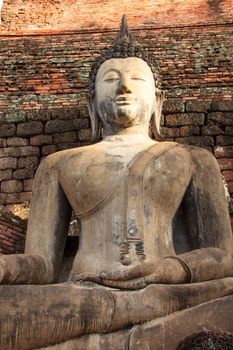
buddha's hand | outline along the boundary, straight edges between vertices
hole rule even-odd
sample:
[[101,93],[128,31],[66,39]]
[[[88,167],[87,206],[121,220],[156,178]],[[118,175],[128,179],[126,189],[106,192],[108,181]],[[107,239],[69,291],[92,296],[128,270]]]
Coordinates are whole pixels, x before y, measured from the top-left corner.
[[159,263],[155,264],[150,263],[146,263],[131,268],[127,270],[111,272],[102,272],[100,276],[103,285],[116,288],[123,289],[130,289],[134,290],[143,288],[150,284],[176,284],[183,283],[187,282],[187,274],[185,270],[182,265],[178,261],[171,259],[162,259]]

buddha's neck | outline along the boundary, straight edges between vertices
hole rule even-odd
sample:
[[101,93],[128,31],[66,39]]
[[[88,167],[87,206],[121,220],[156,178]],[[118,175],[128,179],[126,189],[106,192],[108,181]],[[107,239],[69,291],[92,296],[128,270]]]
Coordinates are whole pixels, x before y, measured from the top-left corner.
[[104,136],[103,141],[110,142],[130,143],[135,143],[133,144],[142,143],[150,143],[155,142],[149,137],[148,132],[149,131],[144,129],[146,128],[137,127],[133,127],[129,128],[121,129],[114,133],[108,133],[108,134]]

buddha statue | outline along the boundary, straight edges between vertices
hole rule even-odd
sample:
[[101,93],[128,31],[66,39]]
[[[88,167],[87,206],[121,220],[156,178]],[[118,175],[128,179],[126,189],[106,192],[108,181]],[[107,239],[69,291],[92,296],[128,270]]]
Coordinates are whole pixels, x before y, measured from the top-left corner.
[[[228,311],[233,305],[233,280],[232,233],[223,184],[216,160],[207,150],[173,142],[153,141],[147,134],[151,122],[155,137],[159,138],[160,117],[163,99],[158,71],[151,57],[135,44],[124,17],[115,44],[94,62],[90,76],[89,110],[95,143],[91,145],[57,152],[44,159],[38,169],[35,177],[27,232],[25,254],[0,256],[1,333],[0,338],[0,349],[78,349],[173,349],[175,345],[158,344],[157,333],[162,340],[162,332],[168,334],[168,339],[175,339],[175,327],[179,328],[180,339],[206,325],[220,327],[220,331],[229,331],[233,320]],[[81,223],[80,242],[68,282],[57,283],[72,210]],[[174,224],[179,212],[182,228]],[[225,310],[224,319],[219,311],[220,305]],[[192,325],[186,325],[189,319],[193,319]],[[152,339],[158,347],[150,346]]]

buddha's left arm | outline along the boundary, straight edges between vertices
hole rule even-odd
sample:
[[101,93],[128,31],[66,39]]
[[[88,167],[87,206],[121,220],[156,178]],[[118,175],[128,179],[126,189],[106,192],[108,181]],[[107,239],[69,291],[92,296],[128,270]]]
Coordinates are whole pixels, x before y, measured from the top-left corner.
[[198,242],[196,249],[178,256],[187,266],[191,274],[191,278],[193,282],[198,282],[230,276],[233,276],[233,266],[232,247],[233,243],[231,226],[224,186],[219,168],[216,160],[208,151],[198,148],[191,148],[191,152],[193,161],[193,176],[188,190],[184,199],[184,203],[186,210],[187,223],[190,230],[190,238],[193,243]]

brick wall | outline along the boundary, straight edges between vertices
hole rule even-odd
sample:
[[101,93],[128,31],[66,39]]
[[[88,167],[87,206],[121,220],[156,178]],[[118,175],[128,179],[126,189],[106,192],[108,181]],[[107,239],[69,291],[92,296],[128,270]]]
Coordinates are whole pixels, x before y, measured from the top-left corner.
[[[53,152],[90,143],[90,125],[86,104],[87,79],[90,66],[103,47],[111,42],[115,35],[115,29],[119,23],[119,16],[111,16],[108,10],[104,22],[99,15],[95,23],[91,24],[93,13],[90,14],[91,2],[87,2],[82,11],[78,13],[80,20],[78,26],[85,29],[77,30],[76,13],[65,29],[73,31],[57,31],[62,26],[48,15],[45,23],[45,10],[58,15],[59,10],[64,15],[63,5],[69,2],[53,1],[43,11],[39,11],[44,2],[38,2],[37,11],[32,10],[33,3],[29,2],[25,10],[19,11],[25,2],[16,0],[14,9],[9,9],[13,1],[7,0],[4,4],[2,14],[4,21],[0,35],[1,46],[0,67],[0,209],[6,208],[14,212],[27,208],[30,199],[33,178],[37,167],[42,158]],[[134,17],[129,16],[130,26],[142,28],[132,31],[139,42],[143,37],[144,48],[154,54],[161,68],[163,87],[167,92],[167,99],[164,103],[162,133],[165,139],[201,146],[212,151],[218,160],[232,198],[233,194],[233,85],[232,75],[233,67],[232,57],[233,51],[232,28],[230,21],[232,11],[229,1],[216,2],[198,1],[191,7],[191,2],[185,1],[187,7],[183,8],[184,1],[168,2],[158,11],[159,0],[154,10],[158,15],[152,22],[152,12],[144,11],[144,18],[138,11]],[[174,25],[174,17],[180,24],[183,15],[183,25]],[[171,11],[164,15],[169,4]],[[147,1],[147,5],[152,7],[152,2]],[[44,33],[38,32],[38,28],[42,28]],[[32,32],[32,22],[36,31]],[[150,13],[150,19],[145,14]]]
[[2,22],[5,29],[10,31],[19,30],[27,30],[50,29],[55,30],[82,29],[87,30],[114,29],[118,27],[120,18],[125,12],[133,28],[148,28],[155,25],[182,25],[215,22],[224,22],[232,20],[233,9],[231,0],[164,0],[142,0],[138,1],[122,0],[87,0],[83,1],[71,0],[39,0],[35,1],[31,0],[4,0],[2,11]]
[[0,213],[0,254],[2,254],[23,253],[24,249],[25,235],[26,227],[26,223],[18,217],[17,217],[10,213]]

